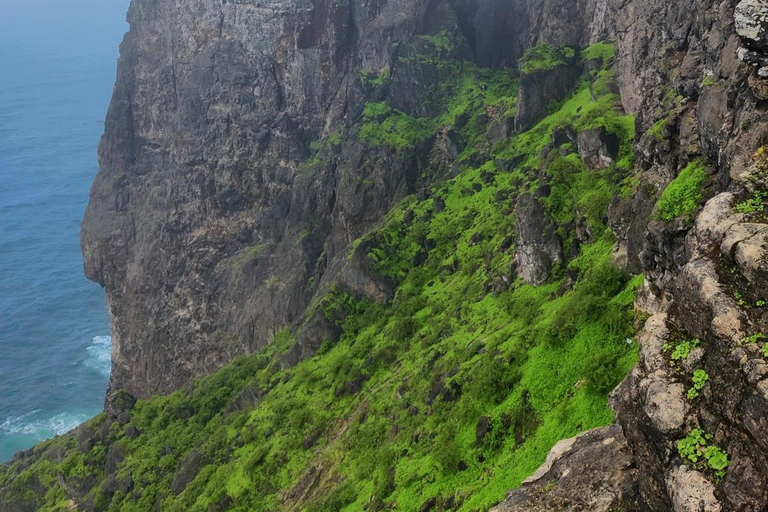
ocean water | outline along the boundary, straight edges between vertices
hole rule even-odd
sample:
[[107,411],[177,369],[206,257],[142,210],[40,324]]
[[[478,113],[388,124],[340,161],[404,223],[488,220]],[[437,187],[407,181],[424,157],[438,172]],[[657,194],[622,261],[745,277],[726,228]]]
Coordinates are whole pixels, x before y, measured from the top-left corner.
[[101,411],[110,369],[110,328],[104,292],[84,277],[79,242],[79,227],[87,202],[90,185],[97,170],[96,152],[114,81],[119,42],[127,28],[125,17],[128,0],[0,0],[0,462],[10,459],[13,454],[51,436],[65,432]]

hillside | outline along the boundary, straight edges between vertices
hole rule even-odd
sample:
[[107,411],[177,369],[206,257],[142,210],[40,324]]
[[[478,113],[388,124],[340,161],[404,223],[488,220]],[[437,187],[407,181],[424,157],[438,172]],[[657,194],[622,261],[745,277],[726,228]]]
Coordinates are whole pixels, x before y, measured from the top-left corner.
[[105,412],[79,428],[20,454],[0,469],[0,498],[6,510],[376,511],[763,511],[768,500],[768,362],[766,284],[768,153],[768,10],[757,0],[680,2],[518,0],[465,2],[327,1],[189,2],[182,9],[167,1],[134,0],[100,155],[101,166],[82,231],[86,272],[106,288],[115,329],[114,368]]

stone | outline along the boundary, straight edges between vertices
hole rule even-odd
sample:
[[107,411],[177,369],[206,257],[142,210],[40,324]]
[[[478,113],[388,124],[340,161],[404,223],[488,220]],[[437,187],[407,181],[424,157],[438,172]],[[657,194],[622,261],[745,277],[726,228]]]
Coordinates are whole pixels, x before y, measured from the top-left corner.
[[592,170],[597,170],[606,168],[613,164],[618,155],[620,147],[620,143],[619,139],[616,135],[608,133],[605,128],[600,128],[579,132],[577,138],[577,145],[579,154],[586,167]]
[[734,20],[737,33],[748,46],[761,50],[768,51],[768,4],[761,0],[741,0],[736,6],[734,12]]

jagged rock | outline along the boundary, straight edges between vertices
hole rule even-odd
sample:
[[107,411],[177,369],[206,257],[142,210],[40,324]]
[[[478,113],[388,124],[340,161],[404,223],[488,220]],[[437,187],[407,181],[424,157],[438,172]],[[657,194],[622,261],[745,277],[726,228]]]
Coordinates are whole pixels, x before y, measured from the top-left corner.
[[736,31],[745,43],[754,48],[762,50],[768,51],[768,4],[761,0],[741,0],[736,6],[734,12],[734,18]]
[[586,166],[590,169],[595,170],[607,168],[614,162],[618,155],[620,147],[620,140],[616,135],[608,133],[604,127],[595,129],[579,132],[577,136],[577,144],[579,155]]
[[517,217],[517,269],[519,274],[527,283],[539,285],[549,279],[554,264],[561,262],[564,258],[561,237],[557,234],[555,225],[539,200],[527,193],[519,199],[515,210]]
[[478,421],[476,428],[476,443],[478,446],[482,445],[484,439],[491,429],[491,425],[490,418],[486,416],[482,416]]
[[561,512],[582,510],[592,512],[640,512],[646,510],[638,494],[636,483],[640,475],[633,465],[631,452],[619,426],[614,425],[583,433],[574,438],[559,442],[550,452],[545,463],[517,489],[509,493],[504,501],[490,512]]
[[517,114],[515,120],[515,131],[521,132],[529,129],[547,115],[549,105],[553,102],[562,100],[572,89],[575,82],[581,74],[581,68],[574,62],[562,64],[548,70],[522,75],[517,103]]
[[668,483],[674,508],[674,512],[721,512],[722,507],[715,496],[714,491],[714,486],[705,476],[698,472],[689,469],[684,466],[679,466],[671,472]]

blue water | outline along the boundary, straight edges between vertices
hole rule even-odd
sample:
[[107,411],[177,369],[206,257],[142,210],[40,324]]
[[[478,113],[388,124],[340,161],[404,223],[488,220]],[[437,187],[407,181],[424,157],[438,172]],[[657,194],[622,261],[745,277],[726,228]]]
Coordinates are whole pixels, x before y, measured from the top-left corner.
[[99,412],[102,406],[110,368],[110,328],[104,293],[99,286],[84,279],[78,238],[81,219],[87,203],[89,187],[97,170],[96,151],[114,81],[118,45],[126,29],[127,0],[0,0],[0,462],[46,438],[66,431]]

